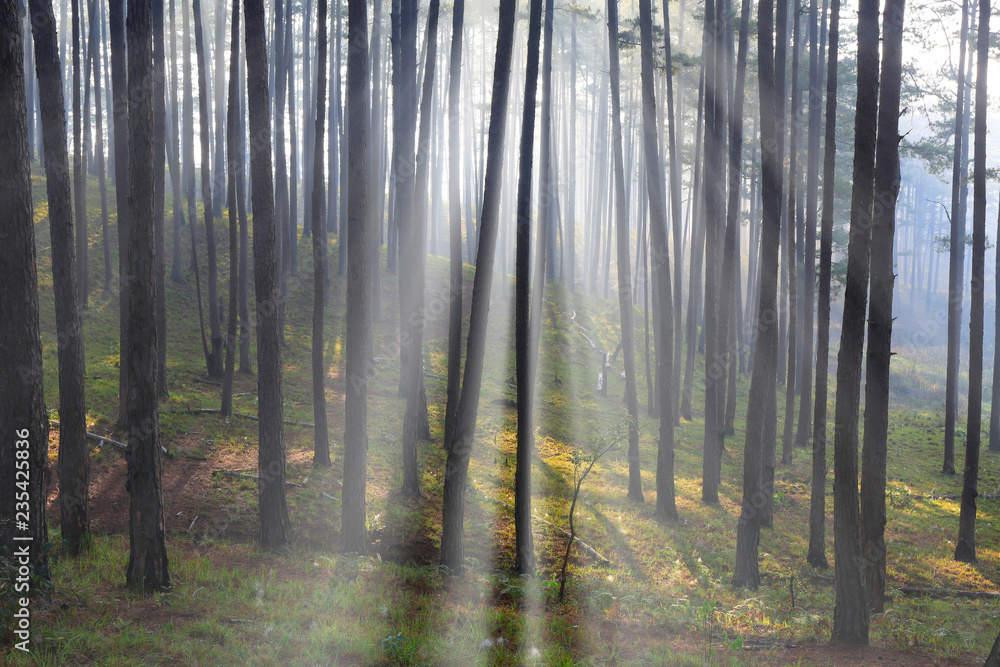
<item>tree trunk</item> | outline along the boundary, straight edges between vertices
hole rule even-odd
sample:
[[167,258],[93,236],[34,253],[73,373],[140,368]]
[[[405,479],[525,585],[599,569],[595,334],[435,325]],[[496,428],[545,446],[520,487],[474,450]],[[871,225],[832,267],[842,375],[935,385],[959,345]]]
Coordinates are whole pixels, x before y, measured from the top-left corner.
[[[534,435],[532,419],[532,405],[533,401],[530,344],[531,309],[529,275],[531,228],[531,196],[536,97],[539,68],[539,47],[542,19],[542,0],[531,0],[520,149],[516,223],[515,352],[517,399],[517,450],[515,474],[515,569],[522,574],[534,573],[535,562],[531,521],[531,457]],[[535,250],[544,254],[544,247]],[[536,290],[545,287],[536,283]],[[538,237],[541,243],[542,234],[540,230]]]
[[[125,0],[110,0],[109,5],[109,21],[113,98],[116,200],[116,211],[118,227],[119,267],[119,278],[120,288],[119,299],[120,319],[119,332],[120,358],[128,346],[128,321],[126,315],[129,299],[129,283],[128,248],[131,217],[129,190],[129,96],[127,88],[127,72],[125,34]],[[127,418],[128,374],[120,363],[119,378],[119,415],[117,429],[123,431],[130,427]]]
[[652,34],[652,10],[650,0],[640,0],[639,15],[641,59],[642,117],[646,180],[649,193],[652,263],[652,276],[656,286],[655,294],[658,301],[659,326],[655,343],[657,366],[659,434],[656,475],[657,502],[656,517],[661,520],[677,520],[674,488],[674,442],[673,431],[675,420],[672,392],[673,310],[670,270],[670,261],[667,243],[667,224],[663,172],[657,140],[656,105],[654,89],[654,73]]
[[766,441],[773,433],[768,406],[774,402],[776,393],[777,340],[777,324],[774,319],[777,305],[777,282],[781,208],[781,120],[777,108],[780,103],[777,94],[774,39],[773,35],[774,9],[770,0],[758,3],[758,60],[759,82],[762,210],[759,304],[757,318],[757,340],[750,387],[744,458],[742,505],[737,530],[736,564],[732,585],[756,590],[760,584],[758,559],[760,529],[766,504],[768,458]]
[[826,453],[830,314],[831,289],[835,158],[839,24],[840,0],[832,0],[829,33],[829,53],[827,61],[827,77],[823,193],[821,224],[819,281],[817,325],[816,385],[812,443],[812,466],[811,473],[809,546],[807,562],[814,567],[825,569],[829,567],[826,555],[826,499],[827,457]]
[[175,17],[174,0],[170,0],[169,8],[170,24],[170,42],[171,60],[170,85],[169,130],[166,149],[171,181],[173,218],[173,243],[171,280],[179,285],[182,281],[181,272],[181,228],[184,224],[183,203],[183,188],[181,182],[180,168],[178,152],[178,116],[177,97],[180,87],[177,70]]
[[958,381],[961,346],[960,333],[962,316],[965,231],[965,218],[963,209],[961,184],[962,176],[963,148],[967,141],[967,130],[965,126],[965,67],[969,25],[969,0],[963,0],[961,34],[958,48],[960,53],[957,80],[957,88],[951,197],[948,297],[948,333],[946,379],[945,425],[943,474],[955,475],[954,459],[955,429],[958,406]]
[[350,239],[347,284],[348,317],[346,343],[346,373],[347,383],[343,475],[341,548],[344,553],[365,553],[367,549],[365,518],[367,435],[367,358],[371,336],[371,288],[370,243],[374,242],[370,232],[369,198],[367,188],[370,124],[370,105],[367,28],[367,8],[365,0],[348,0],[347,135],[350,191],[347,195],[348,213],[346,222]]
[[154,195],[154,229],[155,261],[154,272],[155,284],[157,349],[156,372],[156,388],[159,398],[168,396],[166,369],[166,327],[164,206],[165,202],[165,138],[166,126],[165,77],[164,13],[163,0],[153,0],[153,141],[153,179],[157,185]]
[[[52,243],[52,264],[58,344],[60,432],[58,466],[61,527],[71,555],[76,556],[86,547],[89,536],[88,500],[89,486],[89,451],[86,443],[85,364],[81,318],[77,299],[71,199],[64,102],[55,23],[51,0],[33,0],[30,4],[42,126],[50,235]],[[15,310],[5,310],[9,318],[15,318]],[[12,198],[2,201],[13,202],[16,195],[8,193]]]
[[874,187],[875,147],[879,87],[878,56],[879,47],[879,0],[862,0],[859,6],[858,33],[858,69],[851,221],[841,343],[838,358],[835,419],[834,496],[834,512],[836,599],[832,640],[858,644],[868,644],[869,617],[860,528],[857,448],[862,352],[864,345]]
[[493,278],[502,181],[503,159],[514,35],[516,2],[503,2],[500,6],[488,146],[477,253],[463,383],[457,411],[454,441],[448,450],[444,483],[441,552],[441,565],[454,573],[461,572],[464,566],[463,544],[465,497],[469,463],[475,430],[481,391],[491,288]]
[[885,491],[893,296],[895,274],[893,256],[896,205],[900,180],[898,145],[900,138],[898,132],[902,58],[902,37],[905,0],[889,0],[884,8],[881,79],[879,96],[877,152],[874,185],[876,196],[872,219],[870,272],[871,277],[865,397],[864,430],[861,479],[861,518],[863,563],[870,612],[882,613],[885,588],[885,549],[884,532],[886,521]]
[[[448,104],[449,234],[450,263],[449,278],[449,304],[448,355],[444,447],[446,452],[450,452],[455,436],[458,404],[461,390],[461,356],[463,307],[462,214],[460,193],[461,181],[460,147],[461,141],[460,108],[464,15],[464,0],[456,0],[454,7],[450,59]],[[466,196],[466,206],[471,204],[470,197]],[[467,168],[471,167],[470,161],[466,160]]]
[[157,354],[156,345],[155,284],[156,251],[153,221],[156,189],[163,186],[155,180],[154,155],[154,97],[152,88],[146,84],[154,76],[153,55],[154,13],[151,0],[128,0],[127,29],[129,124],[128,141],[130,158],[129,189],[134,223],[129,235],[128,254],[128,305],[126,315],[129,331],[123,366],[128,376],[128,475],[126,485],[130,494],[129,517],[130,552],[126,575],[128,586],[142,590],[170,588],[166,547],[161,483],[162,467],[159,433],[156,375]]
[[324,177],[322,153],[324,134],[325,97],[326,93],[327,21],[328,0],[318,0],[317,69],[314,144],[314,154],[317,158],[312,161],[313,173],[310,181],[312,185],[311,228],[314,271],[314,287],[312,349],[312,367],[315,438],[313,465],[330,466],[329,440],[327,423],[325,390],[326,366],[324,362],[324,328],[327,248],[323,214]]
[[969,401],[965,459],[959,528],[954,559],[961,562],[976,562],[976,505],[979,465],[982,412],[985,236],[986,218],[986,150],[987,116],[987,69],[989,53],[989,37],[990,3],[986,0],[979,0],[980,12],[977,43],[977,67],[975,113],[972,276],[970,320],[970,344]]
[[629,242],[628,201],[625,194],[625,177],[622,150],[622,135],[617,0],[609,0],[607,4],[612,108],[612,121],[617,233],[618,283],[620,323],[625,368],[626,390],[625,396],[629,416],[628,449],[629,472],[628,499],[634,502],[643,502],[639,450],[639,422],[634,351],[634,333]]
[[[0,162],[0,226],[5,236],[0,246],[0,313],[0,375],[6,380],[0,383],[0,428],[5,435],[0,444],[0,516],[22,522],[5,521],[0,532],[0,545],[9,554],[25,555],[34,575],[48,580],[46,501],[45,481],[48,473],[48,418],[43,396],[43,360],[40,334],[35,242],[28,147],[23,32],[17,4],[9,1],[0,6],[0,75],[0,155],[5,156]],[[57,69],[54,18],[43,27],[51,31],[52,39],[47,46]],[[70,224],[68,171],[64,174],[65,207],[62,217]],[[41,26],[36,18],[39,9],[33,0],[31,8],[37,50]],[[66,237],[65,244],[72,246],[72,237]]]
[[86,86],[86,81],[81,82],[81,26],[80,5],[83,0],[71,0],[72,13],[73,49],[72,59],[73,63],[73,130],[74,136],[73,187],[76,218],[76,278],[77,300],[80,307],[86,310],[89,292],[87,255],[89,243],[87,217],[86,184],[86,172],[85,155],[87,148],[83,132],[83,111],[81,107],[81,83]]
[[[95,100],[96,154],[100,196],[101,200],[101,214],[104,268],[104,295],[110,299],[113,291],[114,273],[112,266],[111,243],[110,238],[107,199],[107,178],[104,153],[105,149],[100,83],[101,79],[101,49],[96,49],[94,53],[94,61],[93,65],[95,92]],[[57,48],[55,44],[57,39],[53,34],[52,41],[52,53],[57,54]],[[58,61],[54,68],[56,74],[60,73]],[[63,107],[62,120],[65,129],[65,115]],[[55,25],[54,18],[51,18],[53,29]],[[59,87],[61,92],[62,88],[60,76]],[[68,174],[68,156],[66,166]],[[39,110],[42,105],[39,99]],[[63,143],[67,143],[64,136]],[[101,40],[97,41],[102,44]]]
[[239,108],[239,0],[233,0],[230,77],[228,93],[226,131],[227,187],[229,234],[229,302],[226,339],[226,349],[221,412],[224,417],[232,414],[233,383],[235,367],[236,334],[239,293],[238,266],[240,213],[244,213],[242,197],[238,195],[237,178],[242,174],[243,160],[238,136],[240,124],[237,116]]
[[270,143],[270,112],[267,81],[267,64],[263,0],[244,0],[246,34],[247,90],[248,96],[254,229],[253,248],[258,341],[259,487],[259,511],[261,526],[261,544],[265,547],[276,547],[287,543],[291,536],[285,493],[285,449],[283,429],[282,376],[280,335],[276,303],[278,296],[277,279],[278,265],[275,249],[276,237]]

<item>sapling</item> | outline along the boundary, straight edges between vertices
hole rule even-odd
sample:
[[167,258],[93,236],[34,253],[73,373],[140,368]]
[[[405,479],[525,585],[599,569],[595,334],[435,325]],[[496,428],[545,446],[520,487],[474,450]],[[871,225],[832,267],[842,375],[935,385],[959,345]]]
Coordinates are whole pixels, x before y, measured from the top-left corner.
[[566,573],[572,546],[576,538],[574,519],[574,512],[583,482],[592,471],[597,462],[606,454],[621,448],[621,443],[628,437],[629,425],[627,421],[613,429],[610,433],[602,433],[594,429],[595,434],[590,441],[588,450],[574,449],[570,456],[574,466],[574,490],[569,515],[569,527],[570,531],[561,570],[558,599],[561,604],[563,600],[566,580]]

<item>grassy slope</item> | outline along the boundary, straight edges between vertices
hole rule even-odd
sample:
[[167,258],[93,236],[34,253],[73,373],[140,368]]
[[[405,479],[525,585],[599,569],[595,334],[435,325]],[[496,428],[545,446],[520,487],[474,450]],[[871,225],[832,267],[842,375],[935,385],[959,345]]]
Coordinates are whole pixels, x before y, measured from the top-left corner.
[[[645,505],[626,502],[627,464],[623,451],[601,461],[585,485],[577,512],[578,535],[611,560],[609,569],[576,552],[565,606],[553,603],[554,577],[566,538],[546,523],[534,523],[542,571],[537,578],[519,579],[508,574],[513,559],[512,484],[515,443],[514,413],[504,405],[513,371],[511,291],[495,280],[486,373],[467,502],[466,541],[470,574],[444,580],[435,569],[444,460],[439,441],[421,447],[424,499],[413,503],[398,496],[402,401],[396,396],[398,303],[394,277],[384,275],[383,319],[377,326],[375,375],[370,386],[369,521],[373,544],[369,559],[338,556],[339,504],[319,494],[338,496],[343,425],[343,281],[334,275],[327,324],[328,397],[334,465],[328,472],[311,469],[312,429],[288,425],[289,479],[305,484],[288,492],[296,543],[285,549],[263,553],[253,541],[256,523],[255,483],[211,474],[212,469],[255,468],[256,424],[170,411],[218,405],[218,387],[206,383],[185,227],[185,286],[168,284],[168,374],[171,396],[162,406],[161,428],[174,457],[165,462],[165,475],[190,475],[165,493],[173,590],[145,597],[123,589],[128,536],[123,509],[94,500],[94,549],[81,560],[59,559],[51,602],[33,621],[40,641],[28,662],[121,664],[175,662],[186,664],[516,664],[537,659],[549,665],[618,661],[630,664],[766,664],[812,660],[778,648],[739,652],[731,637],[762,638],[775,643],[826,641],[834,603],[832,587],[806,567],[809,451],[796,450],[794,464],[777,469],[775,528],[761,535],[761,567],[765,585],[757,593],[730,590],[740,486],[747,378],[741,378],[736,437],[727,439],[719,507],[700,503],[702,370],[695,391],[695,421],[677,428],[678,524],[660,525],[653,518],[656,421],[643,416],[641,436]],[[997,606],[992,602],[915,599],[893,593],[898,585],[995,590],[999,580],[995,501],[981,502],[979,567],[951,562],[958,501],[911,499],[910,494],[957,493],[962,480],[938,475],[943,417],[937,404],[895,396],[890,418],[888,564],[894,602],[873,624],[873,640],[884,650],[911,650],[944,658],[985,655],[996,631]],[[570,454],[598,433],[608,433],[624,416],[619,356],[606,398],[595,394],[599,348],[615,349],[618,301],[564,294],[557,285],[547,295],[537,407],[538,457],[534,464],[535,515],[564,526],[573,474]],[[92,300],[84,318],[88,363],[88,423],[91,431],[110,433],[117,415],[117,302],[103,295],[97,184],[90,182]],[[293,281],[287,317],[284,388],[286,419],[311,422],[309,351],[311,303],[307,242],[301,243],[300,279]],[[427,386],[433,432],[440,441],[446,364],[446,261],[428,261]],[[47,398],[50,409],[58,406],[48,225],[44,203],[36,207]],[[113,474],[124,466],[116,452],[93,449],[95,485],[116,499]],[[896,359],[906,387],[935,382],[933,361]],[[237,375],[236,410],[255,412],[256,378]],[[219,224],[220,288],[225,293],[228,271],[226,220]],[[982,493],[998,488],[995,458],[984,454]],[[646,396],[641,316],[636,319],[640,400]],[[36,200],[44,202],[44,182],[35,178]],[[58,520],[58,506],[50,504],[50,520]]]

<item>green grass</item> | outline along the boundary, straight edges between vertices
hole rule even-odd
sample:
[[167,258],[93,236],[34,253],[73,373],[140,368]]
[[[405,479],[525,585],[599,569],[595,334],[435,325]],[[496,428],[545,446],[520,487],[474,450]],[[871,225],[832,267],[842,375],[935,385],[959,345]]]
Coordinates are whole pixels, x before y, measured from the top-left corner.
[[[339,488],[343,425],[344,282],[336,274],[336,238],[331,238],[331,292],[326,324],[328,412],[334,464],[328,471],[311,468],[312,429],[286,425],[289,479],[304,485],[287,491],[295,540],[286,548],[265,552],[256,543],[256,486],[249,480],[209,474],[213,469],[255,470],[257,429],[253,421],[182,413],[187,408],[218,408],[219,387],[206,381],[190,264],[188,227],[183,228],[185,284],[167,286],[169,398],[162,403],[161,428],[172,457],[165,463],[165,480],[190,479],[165,489],[172,590],[144,596],[124,588],[128,545],[125,511],[100,507],[93,548],[80,558],[58,557],[51,595],[35,605],[33,654],[9,653],[11,664],[341,664],[417,665],[624,664],[826,664],[787,648],[748,649],[752,639],[809,646],[830,638],[834,589],[807,566],[810,451],[796,448],[792,465],[776,469],[775,528],[761,533],[762,588],[755,592],[731,589],[749,377],[740,377],[736,435],[726,439],[719,506],[700,502],[704,365],[696,370],[694,420],[676,428],[678,522],[663,525],[654,519],[657,421],[647,417],[643,320],[636,310],[637,369],[641,412],[642,505],[625,501],[629,467],[623,451],[604,457],[584,484],[575,514],[578,536],[612,561],[605,568],[574,548],[565,604],[556,604],[553,587],[565,545],[565,535],[540,520],[533,525],[540,573],[528,578],[513,576],[512,486],[516,447],[516,415],[503,402],[513,396],[512,280],[495,279],[481,404],[466,501],[466,575],[444,578],[436,568],[445,457],[441,443],[446,371],[447,310],[434,303],[447,281],[447,260],[429,258],[425,377],[434,441],[420,446],[423,499],[410,501],[399,494],[403,400],[398,397],[398,281],[383,272],[382,318],[375,329],[375,373],[369,389],[368,521],[373,550],[366,559],[338,555],[340,517]],[[910,598],[899,593],[898,586],[997,590],[1000,530],[995,500],[980,501],[979,566],[953,563],[958,501],[913,499],[913,495],[955,494],[962,478],[939,475],[944,408],[930,399],[941,382],[941,361],[933,348],[895,360],[888,446],[889,505],[887,530],[889,593],[895,600],[872,622],[872,639],[881,653],[897,650],[939,658],[982,659],[996,634],[1000,609],[994,601]],[[614,350],[618,342],[618,300],[566,293],[558,284],[547,289],[536,402],[537,455],[533,463],[534,514],[564,527],[572,489],[572,451],[623,419],[621,356],[612,370],[607,398],[596,394],[599,349]],[[118,408],[118,300],[103,294],[98,190],[89,183],[91,296],[85,315],[88,430],[113,434]],[[300,242],[299,277],[291,282],[283,357],[285,419],[311,423],[311,269],[307,241]],[[44,204],[36,207],[47,406],[58,407],[55,335],[48,228]],[[256,412],[256,377],[237,374],[235,410]],[[992,494],[1000,487],[996,455],[983,452],[980,490]],[[122,467],[119,453],[93,448],[95,481]],[[217,220],[221,294],[228,281],[227,218]],[[832,563],[832,498],[828,489],[827,551]],[[58,542],[58,504],[50,505],[53,540]],[[36,201],[44,201],[44,180],[34,178]],[[961,439],[955,452],[958,470],[965,459]],[[182,496],[181,518],[171,502]],[[167,248],[173,241],[168,209]],[[107,496],[95,493],[93,508]]]

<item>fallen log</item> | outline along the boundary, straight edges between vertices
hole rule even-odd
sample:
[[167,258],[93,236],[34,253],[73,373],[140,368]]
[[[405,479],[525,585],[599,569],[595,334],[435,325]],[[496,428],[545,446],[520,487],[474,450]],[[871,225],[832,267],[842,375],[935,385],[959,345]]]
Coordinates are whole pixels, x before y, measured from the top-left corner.
[[[97,441],[102,444],[107,444],[118,448],[123,451],[127,452],[129,448],[127,444],[116,441],[112,439],[89,432],[86,432],[86,437],[90,438]],[[60,427],[60,423],[54,420],[50,420],[50,424],[57,427]],[[163,454],[170,455],[168,450],[161,445],[161,450]]]
[[[162,410],[161,413],[172,414],[189,414],[193,415],[206,414],[221,414],[221,410],[204,408],[188,408],[177,410]],[[289,425],[315,428],[314,423],[290,420],[283,420],[284,424]],[[255,415],[244,413],[233,412],[230,416],[259,422],[259,418]]]

